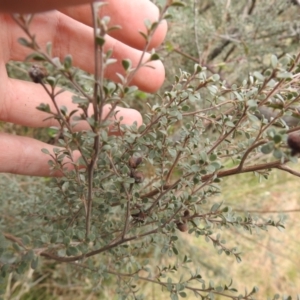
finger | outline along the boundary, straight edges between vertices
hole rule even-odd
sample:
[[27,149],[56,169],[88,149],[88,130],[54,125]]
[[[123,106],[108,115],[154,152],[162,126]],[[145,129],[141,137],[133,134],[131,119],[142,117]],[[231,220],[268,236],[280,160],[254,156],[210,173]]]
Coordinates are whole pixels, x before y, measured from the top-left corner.
[[[143,50],[145,43],[145,38],[138,32],[141,31],[146,34],[147,32],[144,21],[148,19],[151,23],[159,21],[159,10],[153,3],[147,0],[128,0],[124,3],[120,4],[120,0],[111,0],[99,9],[100,16],[109,16],[110,18],[109,26],[114,26],[119,25],[122,29],[110,31],[110,36],[132,47]],[[75,7],[64,7],[61,11],[71,17],[87,25],[92,26],[92,19],[91,8],[88,4]],[[151,39],[149,49],[159,46],[165,38],[167,30],[167,23],[164,21],[159,25]]]
[[[39,84],[13,79],[8,79],[6,83],[3,86],[3,92],[0,96],[0,120],[30,127],[42,127],[59,126],[58,122],[53,118],[45,120],[51,116],[47,113],[35,109],[42,103],[49,104],[51,111],[55,112],[55,108],[50,98],[46,93],[43,87]],[[118,112],[114,118],[118,119],[122,118],[121,124],[130,125],[136,122],[139,127],[142,123],[142,118],[140,113],[133,109],[118,107],[114,110]],[[79,108],[72,101],[73,93],[66,91],[56,96],[56,101],[59,107],[64,106],[68,109],[68,113]],[[91,129],[87,122],[83,121],[77,124],[73,129],[75,131]],[[103,119],[110,113],[110,105],[105,105],[103,113]],[[93,115],[91,104],[89,114]],[[81,113],[80,109],[77,116]]]
[[64,6],[76,5],[93,2],[91,1],[93,0],[63,0],[65,1],[57,0],[45,0],[41,1],[37,0],[28,0],[24,1],[16,0],[11,0],[7,1],[0,1],[0,11],[4,12],[13,13],[33,13],[50,10],[55,9],[57,9]]
[[[37,42],[43,50],[49,40],[53,43],[53,56],[57,56],[63,59],[65,55],[71,53],[73,56],[74,65],[90,73],[94,73],[94,62],[93,58],[94,46],[92,30],[90,27],[78,22],[59,12],[47,12],[49,13],[40,14],[35,17],[31,24],[31,31],[36,37]],[[142,52],[126,45],[107,35],[104,47],[105,51],[112,49],[113,53],[112,57],[117,59],[117,63],[109,65],[104,75],[115,82],[119,80],[117,73],[124,74],[124,70],[121,63],[123,59],[130,59],[133,67],[137,66],[142,55]],[[163,64],[159,61],[151,61],[137,71],[131,83],[132,85],[136,85],[142,90],[149,92],[154,92],[162,85],[165,75]],[[12,19],[8,19],[9,28],[7,28],[7,34],[10,34],[10,38],[2,42],[10,45],[11,52],[9,54],[9,58],[13,60],[23,60],[31,51],[17,43],[17,39],[25,35]],[[143,58],[143,62],[148,62],[150,54],[146,53]]]
[[[27,137],[15,136],[3,133],[0,133],[0,173],[10,173],[22,175],[39,176],[61,176],[62,172],[51,173],[48,161],[51,160],[50,156],[42,152],[41,149],[46,149],[53,154],[53,148],[58,148],[51,145]],[[73,156],[74,162],[77,162],[80,156],[79,151],[74,151]],[[72,170],[72,165],[65,160],[64,163],[66,163],[65,167]]]

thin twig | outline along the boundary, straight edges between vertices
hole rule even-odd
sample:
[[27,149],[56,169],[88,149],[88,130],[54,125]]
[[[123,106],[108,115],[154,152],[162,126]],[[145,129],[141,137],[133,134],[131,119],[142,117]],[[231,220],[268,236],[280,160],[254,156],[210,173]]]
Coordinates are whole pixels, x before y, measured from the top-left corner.
[[[252,172],[256,172],[269,169],[276,168],[288,162],[288,158],[283,161],[279,160],[267,163],[258,164],[256,165],[246,166],[241,170],[239,170],[239,167],[232,168],[230,169],[224,170],[214,173],[201,176],[201,181],[204,182],[210,179],[215,176],[217,177],[215,178],[221,178],[233,175],[247,173]],[[165,191],[164,194],[169,191],[177,187],[181,181],[180,179],[171,185],[165,185],[161,188]],[[140,195],[141,198],[150,198],[156,195],[161,192],[158,190],[153,190],[145,194]],[[196,174],[192,173],[189,173],[184,176],[185,180],[186,179]],[[153,202],[156,204],[158,201]]]
[[291,174],[295,176],[300,177],[300,172],[296,171],[285,165],[280,165],[276,166],[276,168],[282,170]]
[[198,0],[194,0],[193,6],[194,20],[193,24],[194,28],[194,32],[195,42],[198,54],[198,63],[199,63],[201,58],[201,54],[199,42],[198,37],[198,28],[197,24],[198,12]]
[[153,36],[160,23],[161,23],[168,8],[169,8],[169,4],[167,2],[166,4],[160,13],[156,26],[154,26],[151,30],[151,32],[148,32],[146,43],[142,51],[142,54],[136,67],[130,72],[125,85],[129,85],[136,73],[143,64],[143,60],[145,55],[148,50]]
[[248,148],[244,154],[238,167],[238,171],[241,171],[243,168],[243,166],[246,160],[248,155],[249,155],[251,151],[261,145],[266,143],[268,141],[266,140],[262,140],[258,142],[259,143],[254,144]]
[[213,150],[217,148],[232,132],[238,128],[238,127],[243,121],[245,117],[247,108],[245,106],[245,109],[241,117],[238,121],[233,128],[232,128],[226,133],[219,138],[215,143],[207,152],[207,154],[209,154],[213,152]]
[[[167,175],[165,181],[168,183],[173,172],[183,152],[184,151],[178,151],[178,152],[174,161],[172,165],[169,170]],[[187,143],[189,139],[189,137],[188,135],[185,139],[185,140],[182,147],[183,149],[185,148]],[[191,132],[193,130],[192,128]]]
[[[93,19],[94,47],[95,75],[94,76],[95,81],[94,84],[94,95],[92,101],[95,125],[92,128],[95,135],[94,140],[93,151],[90,163],[89,163],[87,168],[88,178],[88,190],[87,203],[86,226],[86,239],[90,233],[91,222],[92,208],[93,196],[94,172],[96,164],[100,150],[100,139],[99,132],[103,109],[104,104],[103,87],[104,68],[103,57],[103,47],[97,44],[96,42],[98,27],[97,25],[98,21],[98,9],[97,4],[91,4],[91,7]],[[100,27],[100,34],[104,35],[105,33],[101,31]]]
[[231,100],[230,100],[223,102],[213,106],[203,109],[196,111],[185,113],[182,114],[182,116],[190,116],[205,112],[215,109],[216,109],[224,105],[229,104],[229,103],[234,104],[235,102]]

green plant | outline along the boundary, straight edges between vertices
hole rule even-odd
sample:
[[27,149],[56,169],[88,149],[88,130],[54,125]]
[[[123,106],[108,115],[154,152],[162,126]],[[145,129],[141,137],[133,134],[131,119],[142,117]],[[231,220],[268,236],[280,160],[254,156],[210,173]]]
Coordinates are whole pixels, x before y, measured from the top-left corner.
[[[206,67],[197,63],[190,72],[182,71],[177,75],[171,88],[145,105],[144,124],[139,127],[135,124],[124,126],[117,117],[115,109],[118,104],[126,105],[126,100],[137,95],[138,91],[129,84],[140,64],[134,70],[129,60],[122,61],[126,76],[120,76],[120,84],[103,79],[103,71],[107,65],[114,62],[111,58],[111,52],[104,53],[105,34],[110,30],[108,17],[94,20],[96,68],[95,77],[82,75],[78,84],[77,71],[72,65],[72,56],[68,53],[63,62],[40,50],[30,30],[31,17],[15,16],[16,20],[27,35],[26,39],[20,38],[20,43],[34,51],[28,58],[44,62],[51,75],[35,63],[28,72],[32,80],[43,87],[55,106],[54,112],[48,105],[42,104],[37,108],[47,113],[59,123],[57,142],[53,152],[42,150],[49,158],[49,166],[53,172],[61,172],[63,176],[48,184],[46,196],[27,203],[22,212],[27,225],[32,230],[19,236],[4,231],[1,237],[1,273],[5,279],[11,271],[23,275],[29,268],[38,269],[39,256],[57,263],[67,263],[79,273],[75,279],[89,277],[95,283],[117,281],[116,293],[122,298],[131,297],[139,300],[142,296],[139,289],[140,282],[155,283],[170,294],[171,299],[188,296],[191,292],[203,299],[213,299],[219,296],[235,299],[254,299],[258,287],[241,294],[232,286],[232,282],[217,284],[207,280],[197,268],[189,270],[190,258],[180,248],[179,231],[186,232],[211,243],[219,254],[230,256],[241,262],[241,254],[235,246],[228,246],[219,231],[234,228],[242,228],[250,233],[254,230],[265,230],[269,227],[284,228],[282,220],[258,219],[248,213],[244,215],[213,199],[221,192],[220,185],[224,177],[253,172],[260,178],[267,178],[272,169],[278,169],[299,176],[298,172],[287,166],[287,162],[296,162],[297,158],[292,156],[286,144],[288,134],[297,131],[300,127],[290,127],[283,117],[291,115],[298,116],[297,106],[299,101],[299,55],[269,56],[269,65],[265,70],[253,72],[240,82],[229,85],[217,74],[211,74]],[[76,94],[72,98],[78,109],[69,111],[57,103],[56,96],[63,91],[57,88],[66,78]],[[162,257],[176,257],[176,262],[157,265],[148,257],[158,248]],[[265,107],[276,108],[280,112],[271,118],[266,118],[260,109]],[[145,22],[149,33],[144,36],[148,44],[158,23]],[[77,122],[87,122],[90,129],[77,132],[74,127]],[[102,114],[104,104],[111,104],[111,113],[104,118]],[[161,11],[161,21],[172,0]],[[157,53],[153,53],[150,59],[158,59]]]

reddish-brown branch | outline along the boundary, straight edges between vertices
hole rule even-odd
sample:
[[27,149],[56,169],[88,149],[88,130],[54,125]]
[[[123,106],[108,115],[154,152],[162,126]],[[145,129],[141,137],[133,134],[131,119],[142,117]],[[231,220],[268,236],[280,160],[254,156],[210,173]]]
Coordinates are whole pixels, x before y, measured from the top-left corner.
[[[285,162],[286,164],[287,160],[286,159],[283,163],[279,160],[271,162],[248,166],[244,166],[241,170],[239,166],[229,169],[220,171],[216,173],[208,174],[201,177],[202,182],[204,182],[210,179],[214,176],[218,178],[220,178],[239,174],[252,172],[259,171],[276,168],[292,173],[286,169],[288,168],[283,166]],[[150,198],[156,195],[162,191],[160,190],[154,190],[142,195],[141,194],[141,198]],[[164,185],[162,188],[163,191],[168,190],[174,189],[180,182],[180,180],[177,180],[176,185],[172,184],[168,185]],[[185,175],[184,177],[187,178],[191,176],[195,174],[193,173]]]

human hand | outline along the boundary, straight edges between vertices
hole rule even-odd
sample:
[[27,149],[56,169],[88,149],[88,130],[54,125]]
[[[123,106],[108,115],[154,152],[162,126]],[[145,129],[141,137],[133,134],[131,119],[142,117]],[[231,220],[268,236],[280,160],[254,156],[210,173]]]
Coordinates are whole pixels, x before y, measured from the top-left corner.
[[[64,8],[60,8],[62,1],[38,1],[38,7],[35,0],[22,1],[18,1],[12,0],[6,3],[0,1],[0,10],[8,12],[16,12],[15,8],[21,7],[17,12],[34,12],[59,7],[61,11],[52,11],[36,14],[31,24],[31,32],[35,34],[39,45],[44,49],[47,42],[52,41],[53,55],[63,59],[66,54],[73,54],[73,65],[93,74],[94,69],[93,52],[93,35],[91,25],[92,19],[90,5],[84,5]],[[9,78],[6,72],[5,64],[10,60],[22,61],[30,53],[29,49],[18,44],[17,39],[25,35],[9,14],[3,13],[0,17],[1,28],[0,33],[1,48],[0,55],[0,120],[30,127],[47,127],[57,125],[54,119],[43,121],[48,115],[35,109],[41,103],[49,104],[53,108],[51,101],[45,92],[41,85]],[[119,0],[108,0],[108,5],[104,7],[103,15],[108,15],[112,18],[110,25],[121,25],[122,29],[113,31],[111,36],[106,37],[105,50],[113,49],[113,57],[119,61],[109,66],[105,75],[108,79],[117,80],[116,73],[123,73],[121,61],[126,58],[130,59],[133,66],[137,65],[142,53],[145,42],[138,31],[145,30],[144,19],[154,21],[158,19],[158,10],[153,3],[147,0],[128,0],[122,5]],[[49,176],[50,172],[48,164],[49,157],[41,152],[42,147],[52,152],[53,146],[30,138],[0,133],[0,172],[39,176]],[[142,67],[135,75],[131,84],[136,85],[142,90],[149,92],[154,92],[160,87],[164,79],[164,67],[160,61],[153,61],[149,64],[154,68]],[[123,117],[122,124],[132,124],[135,120],[139,125],[143,122],[140,113],[132,109],[116,108],[119,112],[116,117]],[[157,47],[164,39],[167,27],[166,23],[161,23],[157,29],[151,41],[150,48]],[[68,92],[64,92],[57,97],[58,104],[65,105],[70,111],[75,108],[71,100],[72,94]],[[63,4],[78,4],[90,1],[84,0],[66,0]],[[88,129],[86,124],[81,124],[76,130]],[[103,115],[105,116],[109,111],[109,107],[105,107]],[[144,58],[144,62],[149,58],[148,54]],[[74,153],[75,157],[79,158],[79,153]]]

